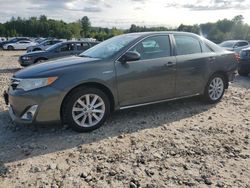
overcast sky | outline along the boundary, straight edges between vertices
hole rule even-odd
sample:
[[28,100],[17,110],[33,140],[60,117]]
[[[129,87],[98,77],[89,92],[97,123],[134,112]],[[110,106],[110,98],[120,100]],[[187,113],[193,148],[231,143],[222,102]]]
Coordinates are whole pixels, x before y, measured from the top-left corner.
[[72,22],[86,15],[89,17],[93,26],[128,28],[133,23],[140,25],[153,26],[170,26],[175,27],[182,23],[185,24],[196,24],[208,22],[213,22],[225,18],[231,19],[235,16],[241,14],[245,17],[245,22],[250,24],[250,0],[0,0],[0,22],[4,22],[8,20],[13,16],[17,17],[18,16],[27,18],[33,16],[37,16],[44,14],[50,18],[57,19],[61,19],[67,22]]

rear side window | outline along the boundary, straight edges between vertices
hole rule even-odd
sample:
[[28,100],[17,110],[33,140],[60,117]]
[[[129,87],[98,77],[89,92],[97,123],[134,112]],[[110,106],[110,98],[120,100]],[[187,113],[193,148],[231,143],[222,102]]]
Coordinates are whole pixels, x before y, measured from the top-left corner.
[[177,55],[183,55],[194,54],[201,53],[202,52],[200,42],[198,39],[188,36],[174,35],[174,36],[176,43],[176,49]]
[[88,49],[89,47],[88,43],[77,43],[76,46],[78,51],[83,51]]
[[210,46],[209,46],[205,43],[201,43],[202,48],[202,52],[205,53],[214,52]]
[[236,45],[236,47],[240,47],[247,46],[249,44],[246,42],[238,42]]
[[130,51],[134,51],[139,53],[141,57],[141,60],[151,59],[158,58],[167,57],[171,55],[171,50],[170,45],[169,36],[165,35],[167,36],[155,36],[149,37],[145,39],[130,50]]

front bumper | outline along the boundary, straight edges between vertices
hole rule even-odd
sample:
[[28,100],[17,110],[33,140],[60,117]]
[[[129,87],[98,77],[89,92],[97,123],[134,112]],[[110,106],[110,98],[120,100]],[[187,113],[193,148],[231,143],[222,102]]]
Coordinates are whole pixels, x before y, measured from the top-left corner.
[[[46,123],[51,122],[60,121],[60,110],[64,95],[58,90],[54,88],[50,87],[46,87],[37,89],[32,91],[26,92],[18,90],[14,90],[10,88],[4,95],[4,98],[7,105],[9,102],[9,114],[11,118],[14,122],[23,124],[42,123]],[[24,114],[28,112],[31,107],[37,105],[37,108],[34,114],[31,119],[27,119],[29,120],[23,118]]]
[[18,60],[18,62],[19,62],[21,66],[28,66],[32,64],[33,64],[33,60],[32,59],[28,60],[24,60],[20,57]]

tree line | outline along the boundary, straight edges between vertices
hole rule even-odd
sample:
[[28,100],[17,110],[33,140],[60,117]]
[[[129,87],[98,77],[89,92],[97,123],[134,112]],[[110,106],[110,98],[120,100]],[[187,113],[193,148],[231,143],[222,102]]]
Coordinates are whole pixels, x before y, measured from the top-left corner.
[[235,16],[232,20],[228,19],[219,20],[214,23],[209,23],[190,25],[186,25],[182,24],[178,27],[174,28],[162,27],[153,27],[139,26],[132,24],[129,29],[125,30],[115,28],[111,28],[93,27],[89,19],[86,15],[81,19],[71,23],[67,23],[61,20],[48,19],[44,14],[39,17],[32,17],[25,19],[20,17],[14,18],[14,16],[11,20],[4,23],[0,23],[0,36],[5,37],[30,36],[28,37],[51,37],[71,39],[74,38],[81,38],[85,37],[90,38],[95,38],[100,41],[102,41],[114,36],[125,33],[139,32],[154,31],[181,31],[192,32],[203,36],[217,43],[221,42],[225,40],[236,39],[241,39],[250,40],[250,25],[244,23],[244,19],[242,15]]

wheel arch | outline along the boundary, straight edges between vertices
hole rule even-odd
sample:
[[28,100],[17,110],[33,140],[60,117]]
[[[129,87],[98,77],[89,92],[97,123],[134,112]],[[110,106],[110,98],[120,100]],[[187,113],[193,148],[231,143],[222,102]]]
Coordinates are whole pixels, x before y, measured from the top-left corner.
[[68,92],[67,93],[64,97],[61,104],[60,111],[60,116],[62,121],[63,119],[63,111],[65,103],[67,99],[73,91],[74,91],[80,88],[85,88],[83,87],[87,88],[90,87],[99,89],[104,92],[107,96],[110,102],[110,111],[114,111],[115,107],[115,100],[114,95],[110,89],[111,88],[109,88],[103,84],[96,82],[86,82],[88,83],[83,83],[78,85],[74,87]]
[[225,89],[228,89],[229,85],[229,79],[227,73],[228,72],[222,71],[217,71],[215,72],[209,76],[207,83],[214,75],[222,75],[224,77],[225,85]]
[[34,62],[36,63],[40,60],[48,60],[48,58],[44,57],[40,57],[36,58]]

